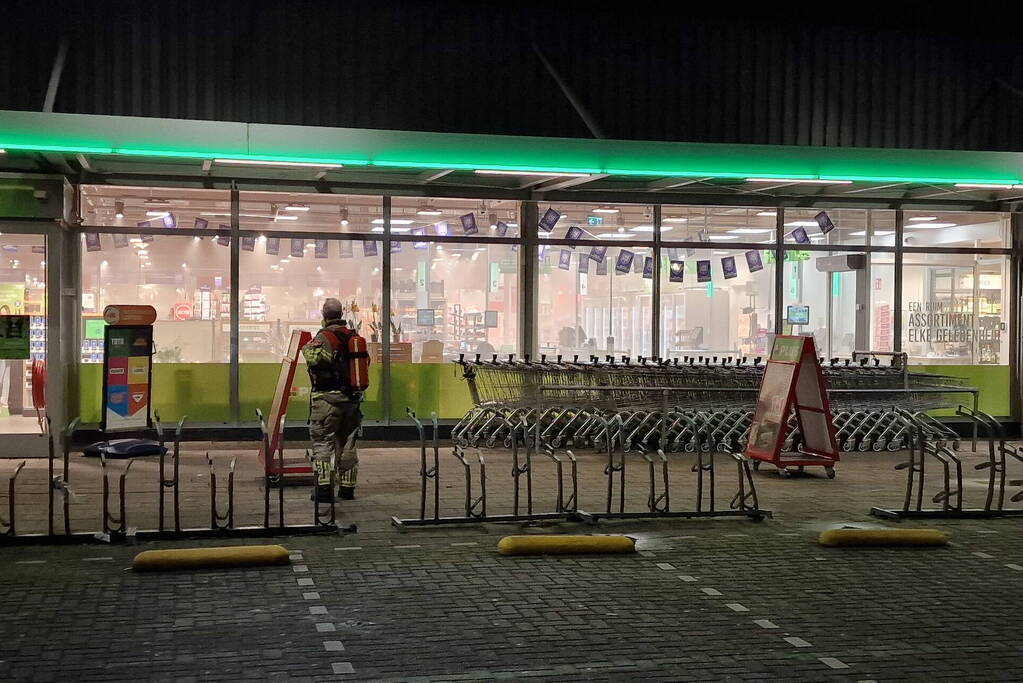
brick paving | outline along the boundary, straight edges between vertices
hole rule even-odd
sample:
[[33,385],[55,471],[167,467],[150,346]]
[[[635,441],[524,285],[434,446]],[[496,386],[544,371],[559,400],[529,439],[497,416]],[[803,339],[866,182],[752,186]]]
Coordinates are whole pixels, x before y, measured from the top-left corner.
[[[867,517],[870,505],[899,505],[904,485],[903,473],[892,470],[901,454],[855,454],[840,463],[835,481],[814,473],[785,479],[765,470],[755,476],[763,506],[776,514],[773,520],[623,520],[592,527],[568,522],[395,530],[389,515],[414,516],[418,510],[418,449],[375,444],[364,449],[358,500],[342,505],[343,520],[359,524],[355,534],[274,539],[293,551],[293,566],[141,575],[124,570],[139,549],[224,544],[223,540],[112,545],[5,547],[0,553],[0,681],[382,680],[389,681],[503,680],[654,681],[719,680],[887,681],[894,680],[1019,680],[1023,667],[1018,632],[1023,561],[1019,519],[903,522],[901,526],[931,526],[950,531],[954,544],[942,549],[835,549],[815,544],[819,530],[844,523],[898,526]],[[493,549],[504,533],[595,532],[634,535],[641,553],[621,556],[501,557]],[[238,457],[237,523],[254,524],[262,520],[262,493],[252,451],[237,446],[209,448],[220,469]],[[183,460],[186,526],[209,524],[207,445],[187,446]],[[100,492],[95,463],[74,456],[72,517],[77,531],[95,530]],[[30,462],[19,481],[19,513],[25,533],[45,526],[45,463]],[[155,525],[155,460],[138,460],[129,478],[129,517],[144,529]],[[602,510],[606,488],[600,454],[580,453],[580,507]],[[510,461],[505,453],[486,452],[490,512],[508,512]],[[461,464],[442,452],[443,513],[458,514],[462,492]],[[679,455],[672,463],[672,507],[692,505],[691,456]],[[629,456],[627,508],[641,509],[647,495],[647,472],[640,456]],[[552,463],[537,461],[534,483],[536,509],[550,510],[555,499]],[[289,521],[309,521],[308,488],[286,488]],[[983,472],[974,471],[975,455],[964,466],[968,504],[983,502]],[[722,464],[718,481],[719,506],[727,507],[736,476]],[[0,484],[15,461],[0,460]]]

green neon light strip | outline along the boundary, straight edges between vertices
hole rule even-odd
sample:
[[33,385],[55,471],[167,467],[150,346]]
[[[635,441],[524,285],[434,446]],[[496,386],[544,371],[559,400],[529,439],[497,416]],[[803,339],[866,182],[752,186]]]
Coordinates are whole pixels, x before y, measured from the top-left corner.
[[432,161],[408,161],[389,159],[369,159],[284,155],[264,155],[196,150],[124,148],[69,144],[42,144],[0,141],[0,149],[12,150],[167,158],[210,159],[227,159],[272,162],[307,163],[348,166],[371,166],[401,168],[473,170],[495,170],[527,173],[534,172],[601,174],[638,177],[723,178],[771,178],[801,180],[822,180],[866,182],[926,183],[947,185],[962,184],[988,184],[1023,185],[1023,179],[1012,177],[966,178],[915,176],[861,175],[856,174],[820,175],[793,173],[775,173],[753,170],[740,172],[717,170],[712,171],[657,169],[633,169],[532,165],[519,165]]

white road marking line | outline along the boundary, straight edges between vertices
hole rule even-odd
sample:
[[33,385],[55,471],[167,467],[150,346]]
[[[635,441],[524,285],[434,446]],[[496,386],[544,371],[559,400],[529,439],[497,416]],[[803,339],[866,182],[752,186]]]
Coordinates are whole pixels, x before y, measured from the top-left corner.
[[392,549],[415,549],[423,547],[417,544],[412,544],[410,545],[398,545],[392,546]]
[[637,552],[640,556],[647,557],[655,557],[655,555],[653,552],[642,550],[641,550]]
[[695,582],[697,581],[696,577],[689,575],[680,575],[678,578],[685,582]]
[[324,606],[319,606],[315,605],[309,607],[310,614],[317,615],[322,615],[327,614],[327,608]]
[[801,535],[798,533],[779,533],[776,535],[784,537],[797,537]]
[[331,664],[332,668],[334,674],[350,674],[355,672],[354,668],[350,662],[336,662]]
[[82,561],[110,561],[114,559],[113,557],[103,556],[101,557],[95,557],[83,558]]
[[767,619],[757,619],[752,622],[765,629],[775,629],[779,628],[776,624],[771,621]]
[[22,561],[17,561],[16,564],[42,564],[46,563],[46,560],[20,560]]
[[998,532],[994,530],[990,530],[980,529],[981,530],[976,530],[976,533],[981,534],[997,534]]
[[321,595],[317,592],[303,592],[303,599],[308,600],[319,600]]
[[750,612],[749,608],[746,607],[740,603],[727,603],[726,607],[736,612]]
[[296,578],[297,585],[302,586],[314,586],[314,581],[310,578]]
[[978,551],[972,553],[974,556],[985,559],[993,559],[993,555],[988,554],[988,553]]
[[308,566],[304,565],[293,565],[293,573],[305,573],[309,571]]
[[670,571],[677,570],[671,563],[660,562],[655,565],[660,569]]
[[1022,566],[1018,564],[1010,563],[1005,565],[1008,568],[1019,571],[1023,571],[1023,566]]
[[349,551],[360,550],[364,549],[360,546],[350,546],[346,547],[335,547],[334,550],[337,551]]
[[340,641],[322,641],[326,651],[330,652],[343,651],[345,650],[343,643]]
[[317,632],[336,632],[336,626],[332,623],[316,623],[316,628]]
[[812,647],[811,643],[803,639],[798,637],[790,636],[782,639],[795,647],[800,648]]
[[750,535],[746,533],[727,533],[729,534],[724,534],[725,537],[747,537]]
[[851,668],[847,664],[836,658],[832,657],[822,657],[818,659],[820,661],[828,666],[833,669],[842,669]]
[[701,588],[700,590],[707,595],[712,596],[720,596],[723,594],[716,589],[712,588]]
[[466,546],[464,547],[473,546],[478,546],[478,542],[454,542],[450,544],[452,545],[450,546]]

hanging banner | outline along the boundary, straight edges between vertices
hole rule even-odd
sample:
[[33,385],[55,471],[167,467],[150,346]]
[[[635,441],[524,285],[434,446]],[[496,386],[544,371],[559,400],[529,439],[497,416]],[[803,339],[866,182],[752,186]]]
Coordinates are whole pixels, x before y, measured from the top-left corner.
[[797,227],[790,233],[796,243],[801,244],[809,244],[811,241],[806,231],[803,227]]
[[634,253],[625,249],[621,249],[616,260],[615,271],[620,274],[626,274],[630,272],[634,259]]
[[328,240],[324,239],[316,239],[314,242],[314,258],[320,259],[328,257]]
[[290,256],[293,258],[303,258],[304,256],[305,243],[303,238],[290,238]]
[[246,236],[241,238],[240,243],[240,248],[245,251],[254,252],[255,245],[256,239],[254,236]]
[[447,236],[449,233],[448,225],[447,222],[439,222],[434,225],[435,229],[435,234],[439,236]]
[[353,258],[353,249],[352,242],[347,240],[343,240],[339,242],[339,258]]
[[[816,465],[824,466],[832,477],[834,464],[839,458],[825,382],[812,337],[778,335],[775,340],[762,380],[746,450],[747,457],[772,463],[778,467]],[[782,448],[790,416],[794,409],[801,440],[799,452],[782,456]]]
[[539,221],[538,226],[539,230],[546,232],[551,232],[562,215],[560,213],[552,208],[548,208]]
[[588,274],[588,266],[590,259],[580,254],[580,258],[577,261],[577,272],[583,274]]
[[678,260],[671,260],[669,267],[669,281],[675,283],[682,283],[684,278],[684,261]]
[[835,226],[826,212],[827,211],[821,211],[814,217],[823,234],[826,234],[835,228]]
[[697,260],[697,281],[701,283],[710,282],[712,278],[711,264],[711,260]]
[[737,269],[734,255],[721,258],[722,270],[725,279],[731,279],[737,277]]
[[177,228],[177,223],[176,218],[173,213],[167,213],[161,218],[165,228]]
[[645,256],[644,259],[642,274],[643,279],[653,279],[654,259],[652,256]]
[[207,229],[209,224],[208,220],[197,216],[194,220],[193,228],[196,229],[203,229],[201,230]]
[[124,248],[129,246],[129,238],[127,234],[123,233],[114,233],[113,238],[114,248]]
[[84,233],[87,252],[99,251],[102,250],[100,237],[98,233]]
[[469,213],[460,216],[459,219],[462,225],[463,233],[467,235],[472,234],[478,234],[478,228],[475,215],[474,213]]
[[750,273],[761,271],[763,268],[763,264],[761,255],[759,250],[752,250],[745,252],[745,256]]
[[216,237],[216,245],[228,247],[231,245],[231,236],[227,235],[220,235]]
[[[572,226],[567,229],[565,236],[565,239],[572,240],[578,240],[583,234],[583,230],[576,226]],[[571,249],[575,249],[577,245],[571,245]]]
[[572,253],[568,248],[560,250],[558,267],[563,270],[570,270]]
[[591,248],[589,253],[588,258],[594,260],[599,264],[603,263],[606,255],[607,247],[605,246],[595,246]]
[[265,245],[265,253],[268,255],[273,255],[275,256],[279,254],[280,238],[272,237],[267,239]]
[[102,431],[109,432],[123,430],[145,429],[151,427],[150,414],[152,335],[152,325],[123,326],[119,325],[108,325],[104,330],[103,406],[100,426]]
[[372,240],[363,240],[362,245],[364,257],[377,256],[378,254],[378,249],[377,242]]
[[608,273],[608,259],[602,259],[597,263],[596,272],[597,276],[606,276]]
[[392,254],[401,252],[401,242],[395,241],[390,242],[390,252]]
[[509,229],[509,226],[505,223],[499,220],[496,224],[496,233],[498,237],[506,237]]

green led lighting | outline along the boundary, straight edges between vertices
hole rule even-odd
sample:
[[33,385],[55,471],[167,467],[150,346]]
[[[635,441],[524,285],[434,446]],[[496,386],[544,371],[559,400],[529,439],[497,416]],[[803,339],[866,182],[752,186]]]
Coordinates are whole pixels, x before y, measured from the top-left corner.
[[698,177],[721,178],[748,178],[752,177],[763,178],[798,179],[812,180],[818,177],[814,175],[783,173],[739,172],[715,171],[692,171],[632,169],[604,169],[603,173],[611,175],[661,177]]
[[911,183],[954,184],[1004,184],[1009,185],[1023,182],[1017,179],[956,179],[944,177],[917,177],[895,176],[876,176],[844,175],[840,176],[820,175],[819,180],[850,180],[856,182],[888,182]]
[[39,144],[13,143],[1,142],[0,148],[8,150],[37,151],[46,151],[66,153],[80,153],[103,154],[109,154],[113,153],[112,148],[106,147],[86,146],[55,144]]
[[170,150],[137,149],[131,148],[117,148],[111,151],[116,155],[163,157],[172,158],[219,159],[227,159],[247,161],[305,163],[331,165],[367,165],[369,161],[361,159],[347,159],[295,156],[257,155],[226,152]]
[[433,169],[480,170],[489,170],[519,172],[526,174],[533,172],[560,173],[599,174],[606,172],[597,168],[559,167],[506,165],[470,163],[418,162],[383,160],[372,160],[369,165],[385,167],[424,168]]

